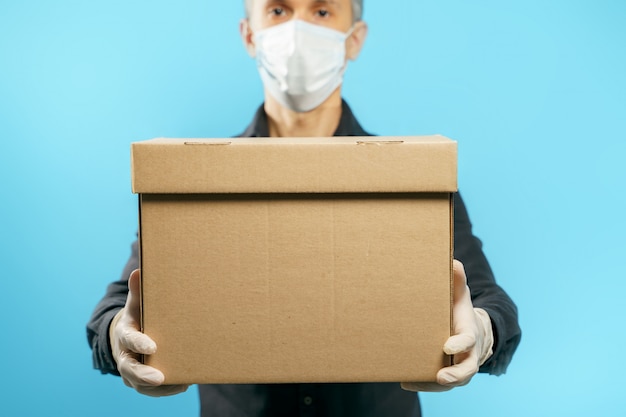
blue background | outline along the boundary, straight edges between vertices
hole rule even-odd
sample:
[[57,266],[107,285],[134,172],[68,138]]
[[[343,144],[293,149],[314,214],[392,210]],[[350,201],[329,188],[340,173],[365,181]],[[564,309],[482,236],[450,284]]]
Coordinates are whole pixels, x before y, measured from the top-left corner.
[[[626,343],[623,330],[625,202],[624,192],[626,137],[626,2],[619,0],[495,0],[365,1],[365,19],[370,23],[370,36],[360,59],[349,67],[344,93],[366,130],[385,135],[444,134],[459,141],[459,182],[475,226],[499,280],[517,302],[525,336],[505,377],[477,376],[471,385],[445,394],[422,394],[424,412],[429,417],[457,415],[506,416],[623,416],[625,411],[623,347]],[[240,133],[263,98],[255,66],[242,47],[237,28],[243,9],[240,1],[0,0],[0,234],[3,244],[0,254],[0,315],[2,322],[0,416],[78,416],[197,415],[198,405],[196,389],[175,398],[152,399],[138,395],[115,378],[93,371],[84,326],[107,284],[119,276],[136,229],[136,198],[129,190],[129,143],[154,137],[221,137]]]

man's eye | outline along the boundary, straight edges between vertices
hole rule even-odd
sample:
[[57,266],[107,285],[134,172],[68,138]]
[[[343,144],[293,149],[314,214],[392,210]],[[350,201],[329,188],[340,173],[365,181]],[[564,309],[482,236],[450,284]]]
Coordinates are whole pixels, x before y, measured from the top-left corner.
[[270,10],[270,14],[273,16],[282,16],[286,13],[285,12],[284,8],[279,7],[275,7]]
[[330,16],[330,12],[328,10],[324,9],[319,9],[317,13],[319,17],[326,18]]

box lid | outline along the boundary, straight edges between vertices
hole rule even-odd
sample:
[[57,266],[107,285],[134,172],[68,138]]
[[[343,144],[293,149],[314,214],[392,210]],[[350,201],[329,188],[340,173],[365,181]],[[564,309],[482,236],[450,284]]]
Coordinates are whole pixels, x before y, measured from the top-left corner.
[[168,194],[219,193],[339,193],[380,192],[453,192],[457,190],[457,143],[440,135],[428,136],[400,137],[272,138],[188,139],[159,138],[131,144],[132,189],[133,193]]

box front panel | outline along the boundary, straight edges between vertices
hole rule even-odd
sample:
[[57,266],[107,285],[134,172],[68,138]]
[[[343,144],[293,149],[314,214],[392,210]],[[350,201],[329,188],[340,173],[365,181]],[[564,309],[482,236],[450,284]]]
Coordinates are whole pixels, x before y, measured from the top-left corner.
[[446,360],[441,351],[450,329],[450,195],[412,195],[351,195],[143,196],[141,221],[144,331],[156,340],[159,351],[145,361],[165,372],[167,383],[342,382],[432,380]]

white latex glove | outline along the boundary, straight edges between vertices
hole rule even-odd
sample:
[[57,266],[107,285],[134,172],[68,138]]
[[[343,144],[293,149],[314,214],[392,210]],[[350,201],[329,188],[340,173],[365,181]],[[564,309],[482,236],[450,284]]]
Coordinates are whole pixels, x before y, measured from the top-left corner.
[[139,330],[140,308],[140,271],[136,270],[131,273],[128,281],[129,291],[125,307],[116,314],[111,323],[109,333],[113,356],[117,364],[117,368],[125,384],[142,394],[157,397],[177,394],[187,390],[188,385],[163,385],[164,379],[162,372],[152,367],[144,365],[138,361],[140,354],[150,355],[156,352],[156,343],[149,337]]
[[433,392],[446,391],[458,386],[466,385],[477,372],[480,366],[492,355],[493,341],[493,332],[490,318],[484,310],[479,308],[474,308],[471,299],[464,268],[461,262],[454,260],[454,278],[453,323],[454,334],[444,344],[443,351],[449,355],[453,355],[453,361],[454,365],[442,368],[437,374],[437,382],[410,382],[401,384],[402,388],[409,391],[428,391]]

